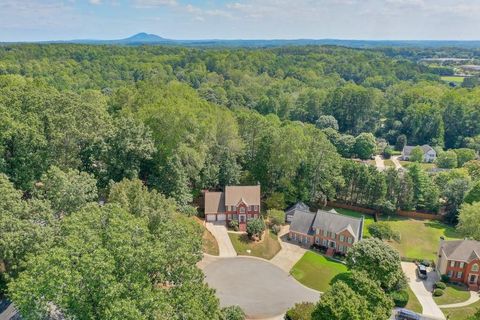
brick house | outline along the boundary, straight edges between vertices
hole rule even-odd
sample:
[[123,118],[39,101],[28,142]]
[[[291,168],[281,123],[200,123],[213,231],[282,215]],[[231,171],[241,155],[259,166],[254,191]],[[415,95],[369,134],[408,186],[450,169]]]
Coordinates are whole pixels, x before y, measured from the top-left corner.
[[333,209],[330,211],[318,210],[315,214],[307,211],[299,210],[295,212],[290,226],[289,237],[291,240],[309,246],[315,244],[327,248],[327,254],[340,253],[346,253],[347,249],[363,238],[363,232],[364,218],[355,218],[339,214]]
[[239,222],[239,227],[241,231],[246,231],[246,221],[259,217],[260,213],[260,185],[254,186],[226,186],[223,192],[204,191],[204,199],[205,219],[209,222],[220,221],[228,224],[231,220],[235,220]]
[[441,275],[448,275],[452,282],[462,283],[468,286],[472,290],[479,291],[480,283],[480,242],[473,240],[459,240],[449,241],[441,240],[438,255],[437,266],[437,272]]

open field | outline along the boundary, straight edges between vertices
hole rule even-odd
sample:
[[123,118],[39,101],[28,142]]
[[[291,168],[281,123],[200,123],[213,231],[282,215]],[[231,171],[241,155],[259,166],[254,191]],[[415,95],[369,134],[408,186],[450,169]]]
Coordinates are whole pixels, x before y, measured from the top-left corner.
[[400,252],[401,256],[406,258],[423,260],[424,259],[435,260],[438,249],[440,237],[442,236],[446,239],[455,239],[460,238],[460,236],[453,227],[447,225],[437,221],[423,220],[419,220],[400,217],[387,217],[381,220],[386,221],[391,225],[392,229],[399,232],[401,236],[401,239],[399,243],[394,241],[388,242]]
[[[228,234],[232,243],[234,248],[238,255],[254,256],[266,259],[270,259],[274,257],[278,252],[281,248],[277,236],[271,232],[267,230],[264,235],[260,242],[256,242],[252,241],[248,238],[247,234],[241,233],[233,233],[229,232]],[[250,249],[250,253],[246,252]]]
[[439,297],[434,297],[435,302],[439,305],[458,303],[466,301],[470,298],[470,293],[466,287],[464,286],[460,286],[452,284],[447,284],[447,288],[444,290],[445,294]]
[[465,77],[461,76],[443,76],[442,75],[441,80],[448,82],[453,82],[460,85],[463,83]]
[[291,273],[293,277],[306,286],[322,292],[324,292],[329,289],[331,280],[342,273],[348,272],[347,267],[343,264],[330,259],[322,255],[310,251],[305,253],[303,257],[295,264],[290,273]]
[[480,308],[480,301],[465,307],[458,308],[454,308],[442,309],[442,310],[446,317],[450,320],[469,320]]

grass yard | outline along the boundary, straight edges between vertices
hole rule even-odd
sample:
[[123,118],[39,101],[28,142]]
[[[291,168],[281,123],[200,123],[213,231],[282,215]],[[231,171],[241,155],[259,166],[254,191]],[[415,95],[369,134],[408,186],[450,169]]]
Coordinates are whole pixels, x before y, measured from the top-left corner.
[[395,165],[391,159],[387,159],[385,160],[384,161],[384,165],[387,167],[395,167]]
[[[399,243],[393,241],[388,242],[399,251],[402,257],[417,259],[424,259],[435,260],[439,244],[440,235],[448,239],[459,239],[462,237],[456,232],[455,228],[437,221],[423,220],[418,220],[401,217],[384,217],[380,220],[385,221],[391,225],[392,229],[398,231],[402,237]],[[372,216],[355,211],[339,208],[335,208],[336,211],[342,214],[355,217],[365,216],[364,233],[364,237],[369,237],[368,226],[375,222]]]
[[464,77],[460,76],[443,76],[442,75],[441,80],[448,82],[453,82],[460,85],[463,83],[464,79]]
[[[229,232],[228,234],[232,243],[234,248],[238,255],[254,256],[270,260],[272,258],[276,255],[281,248],[278,239],[277,235],[272,233],[267,230],[263,237],[262,241],[258,242],[251,241],[246,234],[242,233],[233,233]],[[246,252],[250,249],[250,253]]]
[[[419,163],[420,167],[424,170],[428,170],[432,169],[437,168],[437,165],[434,163]],[[407,161],[399,161],[401,165],[405,168],[407,168],[413,164],[413,162]]]
[[442,305],[462,302],[467,301],[470,297],[470,293],[465,286],[461,286],[452,284],[447,284],[447,287],[443,296],[438,297],[434,297],[435,302],[439,305]]
[[480,308],[480,301],[477,302],[468,306],[459,308],[455,308],[441,309],[446,317],[450,320],[464,320],[471,319],[471,318]]
[[417,259],[424,259],[435,260],[438,249],[440,236],[442,236],[446,239],[456,239],[461,238],[454,228],[437,221],[420,220],[398,217],[387,217],[381,221],[386,221],[391,225],[392,229],[398,231],[401,236],[401,241],[398,243],[393,241],[389,243],[399,251],[402,257]]
[[409,296],[409,300],[405,308],[421,314],[423,312],[423,308],[415,295],[411,289],[410,286],[407,285],[407,291]]
[[296,263],[290,272],[294,278],[306,286],[322,292],[329,290],[331,280],[342,273],[348,272],[347,267],[343,264],[327,258],[323,256],[310,251],[305,253],[303,257]]
[[368,230],[368,226],[373,223],[375,223],[373,216],[359,212],[347,209],[339,208],[335,208],[336,211],[341,214],[353,217],[359,218],[363,215],[365,218],[363,231],[364,237],[369,237],[371,236]]

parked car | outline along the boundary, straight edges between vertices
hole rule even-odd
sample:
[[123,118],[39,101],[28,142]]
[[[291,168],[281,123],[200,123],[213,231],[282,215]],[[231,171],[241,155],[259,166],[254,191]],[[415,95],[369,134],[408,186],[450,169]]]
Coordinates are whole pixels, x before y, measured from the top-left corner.
[[414,312],[407,309],[399,309],[395,317],[396,320],[420,320],[421,318],[418,314]]
[[427,279],[427,269],[424,265],[420,264],[417,267],[417,276],[422,279]]

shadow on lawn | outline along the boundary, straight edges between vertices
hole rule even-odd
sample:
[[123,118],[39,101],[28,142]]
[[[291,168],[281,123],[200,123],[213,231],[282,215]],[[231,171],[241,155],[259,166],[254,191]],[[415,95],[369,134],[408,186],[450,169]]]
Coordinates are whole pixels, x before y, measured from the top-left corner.
[[444,234],[446,237],[453,238],[459,238],[460,236],[460,234],[455,230],[453,226],[448,225],[437,221],[430,221],[425,223],[426,226],[431,228],[440,229],[446,229],[444,230]]
[[349,272],[344,272],[336,275],[330,280],[329,284],[330,286],[339,281],[341,281],[345,283],[350,286],[352,283],[352,274]]

